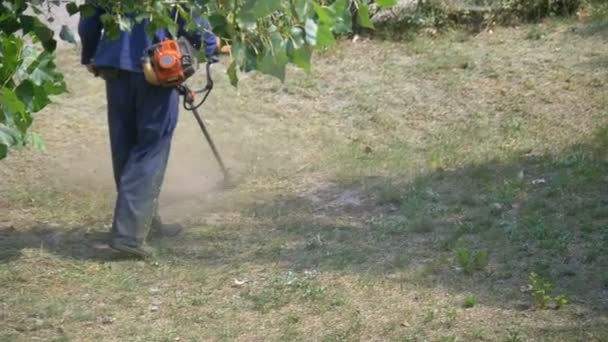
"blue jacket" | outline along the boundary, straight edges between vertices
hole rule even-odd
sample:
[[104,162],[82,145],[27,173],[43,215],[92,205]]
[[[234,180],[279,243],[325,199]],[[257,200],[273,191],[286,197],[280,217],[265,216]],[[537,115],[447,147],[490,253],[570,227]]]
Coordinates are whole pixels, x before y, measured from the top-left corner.
[[[165,29],[158,30],[152,38],[145,31],[145,27],[149,22],[148,18],[134,25],[130,32],[121,32],[118,38],[110,40],[103,33],[101,18],[104,12],[99,8],[93,16],[80,18],[78,31],[81,39],[82,50],[81,55],[81,63],[85,65],[90,64],[102,67],[111,67],[134,72],[142,72],[141,61],[145,49],[165,38],[171,38],[171,34]],[[216,53],[216,38],[211,32],[211,28],[208,22],[201,18],[195,18],[200,28],[194,33],[189,33],[184,30],[185,21],[181,17],[177,22],[179,28],[178,35],[186,37],[198,51],[204,42],[207,59],[213,57]]]

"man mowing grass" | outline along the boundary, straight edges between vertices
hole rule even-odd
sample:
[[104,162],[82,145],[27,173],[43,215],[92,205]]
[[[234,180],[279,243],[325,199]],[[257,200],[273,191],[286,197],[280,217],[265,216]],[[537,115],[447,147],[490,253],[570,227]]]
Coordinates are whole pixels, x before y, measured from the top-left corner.
[[[110,39],[104,34],[101,20],[104,10],[98,8],[94,15],[80,18],[79,33],[82,43],[81,63],[92,73],[105,79],[110,141],[114,175],[118,194],[116,202],[109,245],[114,249],[132,256],[149,257],[153,251],[145,244],[149,233],[164,236],[175,236],[183,229],[179,224],[168,225],[162,223],[158,211],[158,199],[166,168],[172,139],[178,116],[179,96],[175,88],[156,86],[147,83],[142,70],[141,59],[145,49],[172,36],[166,29],[158,30],[151,38],[146,32],[147,19],[135,24],[129,32],[121,32],[117,39]],[[184,37],[198,50],[203,44],[208,59],[215,59],[218,50],[217,39],[210,31],[209,23],[197,17],[198,30],[191,34],[184,30],[185,20],[178,17],[179,35]]]

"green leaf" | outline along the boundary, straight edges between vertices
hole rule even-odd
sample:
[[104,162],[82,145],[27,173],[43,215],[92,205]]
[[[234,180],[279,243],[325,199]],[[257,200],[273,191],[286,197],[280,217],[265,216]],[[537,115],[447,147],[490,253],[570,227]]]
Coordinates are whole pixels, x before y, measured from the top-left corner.
[[348,5],[350,2],[346,0],[337,0],[331,7],[333,8],[335,15],[334,19],[335,23],[332,29],[332,31],[338,34],[341,34],[349,32],[352,30],[352,14]]
[[25,104],[21,101],[13,91],[3,86],[0,90],[0,105],[4,107],[4,111],[8,111],[9,114],[13,114],[13,120],[12,124],[14,124],[17,129],[24,135],[28,128],[32,123],[32,117],[26,110]]
[[286,45],[283,39],[279,33],[271,34],[271,46],[267,47],[264,54],[260,57],[258,57],[257,67],[260,72],[279,78],[283,82],[285,78],[286,65],[289,61],[286,51]]
[[247,11],[252,11],[254,15],[258,18],[262,18],[269,15],[278,10],[282,7],[282,0],[248,0],[242,8]]
[[173,37],[177,37],[178,35],[178,27],[176,23],[172,20],[170,20],[170,19],[166,21],[165,27],[170,33]]
[[27,130],[31,125],[33,121],[33,117],[27,112],[23,112],[22,115],[15,118],[14,123],[15,126],[20,132],[23,136],[27,131]]
[[43,139],[36,133],[30,133],[28,137],[28,144],[29,144],[34,148],[38,150],[42,151],[46,150],[46,145]]
[[349,1],[345,0],[336,0],[330,7],[332,8],[335,13],[341,13],[345,12],[348,8]]
[[305,33],[306,41],[309,45],[314,46],[317,44],[318,26],[316,22],[312,19],[311,20],[310,18],[306,20],[305,27]]
[[80,10],[80,9],[76,3],[71,2],[66,5],[66,9],[67,11],[70,15],[71,16],[79,12]]
[[240,27],[246,31],[255,31],[257,24],[257,20],[265,17],[282,8],[282,0],[247,0],[241,9],[238,16],[237,21]]
[[26,112],[26,107],[24,103],[20,101],[16,94],[11,90],[3,86],[0,90],[0,104],[8,111],[14,114],[22,114]]
[[322,24],[318,27],[317,36],[317,43],[319,47],[327,47],[331,46],[335,44],[335,39],[331,30],[330,26]]
[[236,67],[237,65],[236,60],[233,60],[229,67],[228,66],[227,72],[230,82],[231,85],[235,87],[237,86],[238,82],[237,68]]
[[66,92],[67,91],[65,82],[62,79],[61,81],[47,82],[45,83],[43,87],[45,92],[49,95],[58,95]]
[[257,18],[253,12],[249,11],[245,12],[241,12],[237,20],[238,26],[243,30],[252,32],[256,30],[257,26]]
[[7,155],[8,151],[8,147],[6,145],[2,144],[0,144],[0,160],[5,158]]
[[[257,61],[257,55],[255,50],[252,46],[240,41],[234,41],[231,47],[231,51],[232,57],[240,71],[247,72],[251,71],[256,69]],[[261,50],[264,47],[260,46]]]
[[374,28],[373,24],[370,19],[369,9],[367,4],[361,1],[359,6],[358,13],[358,23],[363,27],[372,29]]
[[182,5],[177,5],[176,7],[179,13],[179,17],[185,21],[185,25],[182,27],[184,28],[186,32],[194,32],[197,28],[197,24],[190,13],[187,12]]
[[[311,60],[313,48],[308,45],[304,45],[298,48],[288,49],[288,53],[290,62],[301,68],[309,73],[311,70]],[[290,40],[289,44],[293,44]]]
[[0,84],[5,84],[11,78],[18,68],[22,61],[20,57],[23,46],[22,40],[15,36],[5,36],[0,32]]
[[133,23],[132,19],[126,16],[118,16],[118,24],[120,31],[125,32],[129,32],[131,29],[133,25]]
[[389,7],[391,7],[397,4],[397,0],[376,0],[375,3],[379,5],[379,6],[384,8]]
[[22,28],[25,34],[33,32],[40,41],[45,50],[51,52],[55,50],[56,46],[56,42],[53,38],[54,32],[40,21],[37,17],[26,15],[21,15],[20,20]]
[[7,126],[2,124],[0,124],[0,144],[3,144],[7,146],[11,146],[17,143],[17,138],[20,134]]
[[21,28],[21,26],[17,19],[13,16],[0,16],[0,26],[2,29],[2,31],[9,35],[17,31]]
[[245,64],[246,60],[246,50],[245,46],[242,42],[236,41],[232,44],[231,48],[231,52],[233,60],[236,64],[237,65],[241,65]]
[[294,46],[295,50],[306,44],[305,39],[305,38],[303,29],[299,27],[293,27],[290,32],[291,36],[291,41]]
[[[115,39],[119,37],[120,33],[120,29],[118,24],[113,15],[106,13],[100,16],[101,21],[103,25],[105,35],[110,39]],[[152,20],[146,29],[149,34],[151,29],[153,33],[158,27],[158,20]]]
[[96,12],[96,11],[95,7],[89,4],[85,4],[80,6],[80,13],[83,18],[84,16],[84,18],[93,16]]
[[20,100],[25,104],[27,111],[32,112],[38,112],[51,102],[47,94],[46,89],[42,86],[37,86],[33,84],[30,80],[25,80],[15,89],[15,93]]
[[313,2],[310,0],[295,0],[294,2],[295,10],[296,14],[301,21],[303,21],[308,18],[309,14],[313,7]]
[[333,9],[333,8],[325,6],[320,5],[315,2],[314,5],[315,13],[317,14],[319,23],[323,23],[333,25],[334,21],[335,13]]
[[53,55],[47,52],[43,52],[36,57],[36,61],[29,66],[27,72],[29,75],[29,79],[37,86],[43,86],[46,92],[51,95],[55,95],[60,94],[66,91],[65,83],[61,74],[57,70],[53,60]]
[[214,14],[209,16],[208,20],[210,25],[212,28],[213,32],[216,36],[223,37],[229,37],[231,32],[230,33],[231,28],[225,16],[218,14]]

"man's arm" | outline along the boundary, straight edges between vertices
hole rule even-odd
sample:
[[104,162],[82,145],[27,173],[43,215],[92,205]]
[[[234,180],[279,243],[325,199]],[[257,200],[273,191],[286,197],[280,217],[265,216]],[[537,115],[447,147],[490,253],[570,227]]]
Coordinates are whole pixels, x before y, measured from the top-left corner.
[[81,41],[82,50],[81,53],[81,64],[88,66],[92,64],[92,60],[95,54],[102,32],[103,26],[100,18],[103,12],[101,9],[96,9],[95,13],[92,16],[86,17],[81,16],[79,22],[78,31]]

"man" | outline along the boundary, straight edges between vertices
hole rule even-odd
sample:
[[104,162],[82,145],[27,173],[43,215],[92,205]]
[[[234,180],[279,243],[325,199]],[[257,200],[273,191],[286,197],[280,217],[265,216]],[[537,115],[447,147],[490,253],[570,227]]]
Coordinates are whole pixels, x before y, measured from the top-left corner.
[[[118,38],[112,40],[104,36],[101,20],[104,11],[99,8],[93,16],[80,18],[79,33],[82,44],[81,62],[91,72],[105,79],[108,111],[108,120],[114,177],[118,193],[115,208],[111,234],[110,247],[133,256],[146,257],[151,255],[151,250],[145,242],[149,232],[167,236],[176,235],[182,228],[178,225],[166,225],[162,223],[158,214],[158,199],[167,164],[173,132],[177,122],[179,106],[179,95],[174,88],[154,86],[146,82],[141,65],[141,59],[146,48],[171,36],[167,30],[158,30],[152,38],[145,32],[146,20],[134,25],[130,32],[121,32]],[[195,49],[200,49],[203,44],[207,58],[216,59],[217,39],[210,31],[209,23],[201,19],[197,20],[200,29],[193,33],[184,32],[184,18],[177,18],[180,36],[187,38]]]

